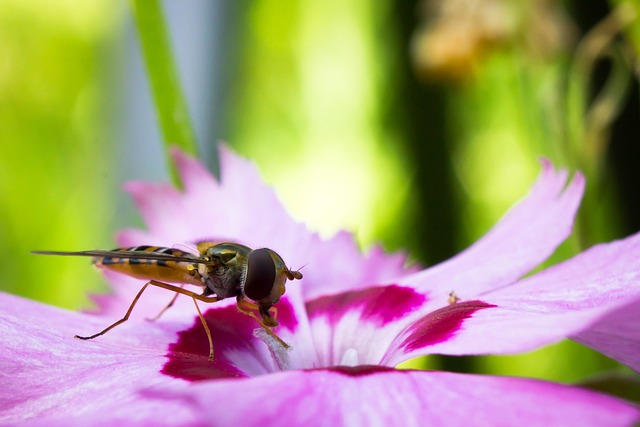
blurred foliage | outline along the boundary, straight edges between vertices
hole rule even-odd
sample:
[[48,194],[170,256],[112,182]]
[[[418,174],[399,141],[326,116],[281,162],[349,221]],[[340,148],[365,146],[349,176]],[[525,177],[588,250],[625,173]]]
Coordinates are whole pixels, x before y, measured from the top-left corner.
[[[637,54],[640,46],[637,3],[611,2],[484,0],[356,2],[317,2],[258,0],[238,3],[227,42],[235,44],[228,63],[226,138],[242,153],[256,161],[268,182],[272,183],[295,217],[327,236],[341,228],[354,231],[363,248],[380,241],[389,250],[407,249],[412,259],[428,266],[450,257],[483,235],[515,201],[524,196],[540,170],[539,156],[547,157],[560,167],[585,171],[589,185],[575,234],[550,260],[557,263],[589,245],[627,235],[640,229],[638,155],[640,134]],[[80,291],[94,287],[95,274],[81,262],[25,255],[29,249],[80,249],[107,247],[111,244],[112,194],[119,184],[112,143],[114,88],[120,77],[106,58],[116,57],[122,11],[105,1],[48,3],[0,0],[0,125],[3,129],[0,184],[3,199],[1,244],[10,257],[3,258],[0,282],[6,290],[64,306],[78,306]],[[524,355],[476,358],[431,358],[421,367],[535,377],[574,382],[617,364],[570,341]]]
[[614,371],[606,371],[592,376],[580,382],[580,386],[585,387],[602,392],[608,393],[633,402],[640,405],[640,378],[636,375],[631,374],[630,370],[616,370]]
[[[426,265],[445,260],[483,235],[513,203],[526,194],[540,169],[539,157],[549,157],[557,166],[585,172],[589,184],[575,234],[548,262],[556,263],[597,242],[612,240],[636,231],[640,225],[620,210],[619,197],[636,197],[638,175],[631,186],[619,186],[608,148],[617,118],[638,103],[636,93],[629,107],[630,86],[637,83],[637,58],[623,54],[629,42],[620,35],[638,20],[627,4],[613,11],[603,2],[600,9],[556,1],[462,0],[370,3],[328,1],[320,4],[295,1],[260,0],[245,9],[240,60],[232,84],[230,141],[255,161],[295,215],[327,235],[341,227],[354,231],[364,247],[380,240],[388,249],[407,248],[414,259]],[[429,359],[423,367],[528,376],[572,382],[617,364],[575,343],[565,342],[525,355],[505,357]],[[640,132],[636,112],[635,125],[616,141],[628,152],[639,149],[630,145]]]
[[[268,181],[275,185],[296,218],[310,222],[313,228],[328,236],[341,227],[356,232],[366,243],[381,235],[380,228],[395,229],[409,203],[410,173],[400,161],[405,155],[397,129],[384,123],[384,99],[393,95],[393,62],[387,59],[395,52],[383,48],[388,41],[390,49],[398,43],[381,39],[379,34],[394,35],[385,26],[388,5],[370,8],[364,1],[345,2],[335,1],[299,2],[256,1],[247,6],[243,28],[244,48],[233,86],[229,140],[242,152],[248,154],[260,165]],[[375,211],[374,216],[362,214]]]
[[111,79],[104,55],[117,27],[117,12],[107,1],[75,2],[19,1],[1,0],[0,5],[0,121],[2,154],[0,158],[0,221],[2,225],[0,233],[0,283],[5,290],[62,306],[75,307],[86,304],[85,290],[97,287],[98,276],[85,264],[51,257],[37,257],[28,253],[35,249],[79,249],[112,242],[104,223],[111,214],[110,197],[114,167],[107,125],[113,116],[105,100]]

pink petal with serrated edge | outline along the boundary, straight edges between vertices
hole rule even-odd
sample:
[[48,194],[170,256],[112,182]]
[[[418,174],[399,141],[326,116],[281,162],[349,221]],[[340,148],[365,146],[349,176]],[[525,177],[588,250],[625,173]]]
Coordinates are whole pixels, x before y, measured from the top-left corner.
[[[571,259],[525,279],[511,286],[482,295],[481,302],[490,306],[473,313],[459,324],[459,329],[447,340],[435,343],[425,341],[423,346],[416,345],[410,337],[420,331],[408,328],[392,345],[385,362],[392,364],[423,354],[435,353],[456,355],[475,354],[504,354],[528,351],[590,329],[596,322],[600,322],[601,328],[607,325],[606,316],[612,315],[619,310],[630,313],[624,306],[640,298],[640,256],[640,233],[631,237],[608,244],[597,245]],[[619,344],[625,347],[625,340],[620,340]],[[633,335],[628,338],[633,341]]]
[[397,281],[398,284],[411,286],[430,293],[434,304],[446,301],[449,292],[453,291],[464,300],[470,300],[482,294],[511,284],[545,260],[570,233],[576,212],[584,190],[584,177],[578,173],[566,187],[567,171],[555,172],[548,161],[543,161],[543,172],[528,196],[514,207],[482,238],[470,247],[451,259],[438,265]]

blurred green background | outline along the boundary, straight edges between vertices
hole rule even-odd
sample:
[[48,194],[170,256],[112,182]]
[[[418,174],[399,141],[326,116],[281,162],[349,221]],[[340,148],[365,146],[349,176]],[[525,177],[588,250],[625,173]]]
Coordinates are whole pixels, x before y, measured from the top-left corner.
[[[530,187],[540,169],[539,157],[549,157],[556,165],[585,171],[589,184],[574,236],[549,261],[555,263],[597,242],[623,237],[640,229],[640,167],[640,118],[638,89],[640,30],[638,2],[572,1],[465,0],[316,2],[261,0],[251,2],[165,1],[165,12],[199,147],[206,163],[216,171],[215,143],[223,138],[240,153],[255,160],[268,182],[274,186],[294,217],[327,236],[342,228],[354,232],[363,248],[380,241],[388,250],[405,250],[419,263],[430,266],[459,252],[487,231]],[[107,290],[103,280],[83,261],[30,256],[33,249],[72,250],[112,247],[117,229],[143,225],[120,187],[129,179],[168,180],[169,176],[129,4],[102,0],[81,2],[0,0],[0,190],[2,195],[0,238],[0,287],[6,291],[75,310],[88,305],[87,293]],[[507,357],[457,358],[432,357],[418,363],[431,368],[539,377],[574,382],[606,369],[620,369],[615,363],[569,341],[526,355]]]

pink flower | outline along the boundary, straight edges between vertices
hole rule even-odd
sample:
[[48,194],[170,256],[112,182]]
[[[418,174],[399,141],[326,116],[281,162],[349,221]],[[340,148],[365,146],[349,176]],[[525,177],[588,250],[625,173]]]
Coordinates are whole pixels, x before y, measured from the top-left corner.
[[[545,161],[541,176],[529,196],[512,209],[484,238],[451,260],[421,272],[405,269],[402,255],[386,255],[377,247],[362,256],[350,235],[342,232],[326,242],[290,218],[271,190],[263,184],[254,166],[221,148],[221,183],[216,182],[199,163],[177,151],[173,153],[185,186],[183,193],[170,186],[135,182],[128,185],[149,230],[126,230],[118,240],[123,245],[187,245],[202,239],[237,241],[255,248],[268,247],[277,251],[292,268],[305,265],[303,280],[288,283],[287,293],[277,306],[280,326],[274,331],[292,347],[286,351],[236,309],[233,300],[202,307],[214,340],[215,361],[208,362],[208,341],[190,299],[182,296],[156,323],[143,320],[156,314],[173,296],[160,288],[146,290],[129,321],[93,341],[73,340],[75,334],[93,334],[121,317],[142,284],[138,280],[107,272],[114,294],[97,297],[99,315],[74,313],[5,294],[0,295],[0,363],[2,378],[0,393],[0,423],[50,425],[414,425],[631,425],[640,420],[640,410],[627,402],[579,388],[535,380],[423,371],[400,371],[393,369],[398,363],[423,354],[509,354],[527,351],[570,337],[640,370],[640,335],[640,235],[590,249],[575,258],[523,279],[524,275],[549,256],[569,234],[585,183],[579,173],[567,184],[567,171],[556,172]],[[456,304],[448,304],[450,290],[461,299]]]

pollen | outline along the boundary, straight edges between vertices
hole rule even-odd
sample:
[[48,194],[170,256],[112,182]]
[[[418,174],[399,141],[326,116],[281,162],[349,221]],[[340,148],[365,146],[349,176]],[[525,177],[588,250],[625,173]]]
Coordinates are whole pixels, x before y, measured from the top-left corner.
[[262,328],[257,328],[253,331],[253,335],[265,343],[269,349],[274,363],[274,371],[286,371],[290,369],[290,364],[289,351],[291,351],[291,347],[288,348],[282,345],[282,343],[276,339],[270,334]]

